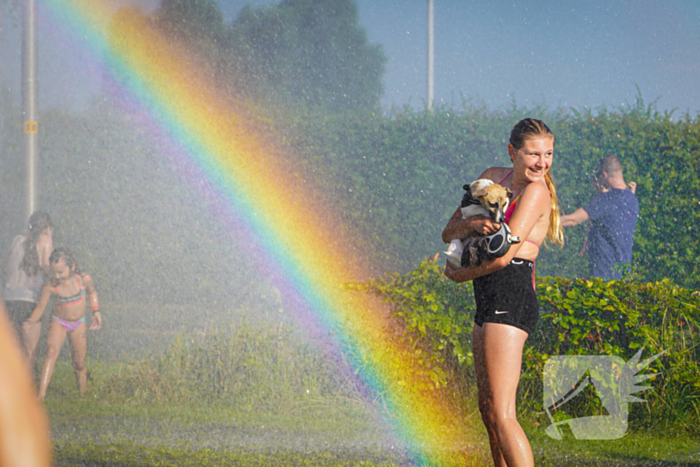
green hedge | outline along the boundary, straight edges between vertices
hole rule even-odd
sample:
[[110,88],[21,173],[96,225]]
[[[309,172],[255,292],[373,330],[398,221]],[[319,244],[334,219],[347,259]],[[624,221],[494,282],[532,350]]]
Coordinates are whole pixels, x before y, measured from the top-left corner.
[[[658,281],[668,277],[677,283],[690,288],[700,288],[700,237],[696,228],[700,223],[700,119],[687,117],[675,121],[671,115],[656,112],[654,106],[645,106],[640,97],[635,106],[628,110],[615,112],[601,111],[595,116],[590,111],[577,113],[563,125],[557,125],[557,159],[554,171],[565,212],[570,212],[584,205],[593,194],[590,179],[600,158],[609,153],[618,154],[625,168],[625,179],[638,182],[637,195],[640,206],[640,214],[634,239],[633,260],[636,270],[645,280]],[[585,227],[581,226],[567,231],[571,245],[563,250],[543,250],[542,261],[547,264],[546,273],[553,276],[580,277],[586,275],[585,261],[581,261],[581,268],[574,271],[567,267],[578,260],[573,253],[577,251],[585,234]]]
[[505,150],[507,134],[512,123],[512,115],[471,108],[461,111],[439,109],[433,112],[421,112],[405,109],[389,117],[375,114],[347,115],[333,117],[311,116],[283,124],[293,149],[307,165],[305,170],[337,206],[344,225],[355,226],[357,240],[370,257],[386,269],[376,271],[376,276],[388,270],[407,272],[422,259],[444,249],[439,233],[461,199],[464,182],[474,180],[489,165],[502,165],[509,161]]
[[[620,281],[612,281],[542,277],[537,279],[537,291],[540,304],[540,318],[536,330],[529,338],[525,348],[523,379],[520,390],[525,406],[537,411],[542,411],[542,376],[545,363],[550,357],[558,355],[616,355],[628,361],[642,348],[644,359],[663,352],[662,356],[650,366],[647,372],[660,374],[652,381],[653,390],[640,395],[649,402],[631,412],[643,425],[664,421],[700,432],[700,328],[700,295],[678,286],[667,279],[655,282],[638,281],[629,275]],[[442,265],[432,261],[423,261],[415,271],[370,281],[355,288],[378,295],[392,304],[395,316],[403,321],[407,333],[414,342],[421,342],[423,350],[428,347],[433,366],[442,368],[445,379],[435,386],[456,386],[456,393],[470,393],[459,386],[472,384],[473,363],[470,339],[473,325],[474,303],[472,287],[467,284],[455,284],[442,276]],[[461,374],[449,370],[461,368]]]
[[[645,105],[640,96],[635,105],[619,110],[552,112],[542,108],[524,109],[514,107],[504,112],[466,105],[461,109],[439,108],[429,112],[404,109],[389,116],[374,115],[312,116],[287,120],[282,126],[287,135],[287,142],[306,164],[305,171],[335,203],[346,224],[354,227],[363,246],[385,269],[376,271],[376,276],[386,271],[410,271],[423,259],[445,249],[439,234],[460,200],[463,184],[474,179],[488,166],[510,164],[506,149],[511,126],[526,115],[545,119],[557,136],[555,161],[552,170],[564,212],[569,213],[584,205],[595,193],[590,181],[598,160],[608,153],[617,153],[625,167],[626,179],[637,181],[640,215],[634,243],[634,268],[646,280],[660,280],[667,277],[691,289],[700,287],[700,242],[696,226],[700,224],[700,119],[687,117],[675,120],[672,115],[656,113],[654,105]],[[571,278],[588,276],[587,259],[576,256],[585,235],[585,226],[566,229],[567,243],[564,249],[546,248],[540,253],[539,266],[541,274]]]
[[[488,166],[510,164],[505,148],[511,126],[522,117],[535,116],[546,120],[557,136],[555,161],[552,170],[565,213],[584,205],[594,193],[589,179],[599,158],[608,153],[617,153],[625,166],[627,179],[637,181],[640,214],[634,247],[634,269],[644,280],[657,281],[667,277],[688,288],[700,288],[700,145],[700,119],[659,114],[641,101],[623,110],[553,112],[543,108],[495,110],[465,104],[461,109],[439,108],[429,112],[401,109],[388,116],[378,114],[306,115],[279,110],[275,117],[275,134],[309,186],[325,195],[343,229],[352,230],[363,255],[376,269],[369,271],[375,277],[387,271],[411,272],[421,260],[445,249],[440,232],[459,202],[463,184],[474,179]],[[139,116],[111,105],[95,103],[83,116],[53,110],[43,113],[41,204],[57,221],[55,244],[73,247],[83,267],[100,279],[101,292],[116,299],[119,292],[135,297],[185,303],[210,298],[223,303],[231,298],[224,283],[248,283],[250,292],[242,300],[256,307],[266,287],[256,287],[245,274],[251,263],[245,252],[231,243],[223,225],[197,192],[198,187],[184,180],[182,163],[168,153],[167,137],[151,133]],[[7,222],[0,227],[5,249],[26,222],[18,208],[21,179],[15,161],[21,160],[19,146],[12,141],[0,149],[4,183],[0,190],[8,198],[4,212]],[[537,263],[540,274],[571,278],[587,276],[587,259],[577,257],[586,227],[568,228],[565,248],[543,248]],[[187,276],[200,278],[195,286],[180,283]],[[119,189],[122,180],[130,181],[130,190]]]

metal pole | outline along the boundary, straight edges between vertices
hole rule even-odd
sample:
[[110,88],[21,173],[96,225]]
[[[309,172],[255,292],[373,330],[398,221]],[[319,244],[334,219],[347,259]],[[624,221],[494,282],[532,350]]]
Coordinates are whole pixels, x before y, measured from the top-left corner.
[[428,110],[432,110],[434,97],[433,88],[434,90],[434,49],[433,4],[433,0],[428,0],[428,61],[427,65],[428,71]]
[[36,51],[36,0],[24,0],[23,13],[23,36],[22,59],[22,92],[24,144],[26,160],[26,181],[25,206],[26,220],[36,210],[36,197],[37,173],[36,169],[38,153],[38,126],[36,110],[37,94]]

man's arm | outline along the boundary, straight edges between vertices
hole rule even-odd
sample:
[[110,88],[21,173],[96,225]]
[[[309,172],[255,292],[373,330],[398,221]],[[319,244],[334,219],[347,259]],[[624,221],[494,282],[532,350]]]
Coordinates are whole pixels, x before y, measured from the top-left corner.
[[561,223],[562,227],[569,227],[577,225],[583,222],[589,221],[591,218],[584,208],[579,208],[574,212],[568,215],[561,216]]

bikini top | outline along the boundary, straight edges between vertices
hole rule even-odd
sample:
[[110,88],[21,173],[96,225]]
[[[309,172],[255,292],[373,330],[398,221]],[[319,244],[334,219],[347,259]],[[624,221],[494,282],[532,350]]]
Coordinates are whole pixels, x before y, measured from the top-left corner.
[[[509,223],[515,209],[517,202],[521,196],[519,194],[510,204],[504,215],[505,219],[505,223]],[[500,184],[508,178],[513,172],[512,170],[498,183]],[[540,248],[540,245],[533,241],[527,239],[524,241],[534,245]]]
[[504,215],[505,219],[505,221],[507,224],[510,220],[515,209],[518,200],[520,196],[520,195],[514,199],[509,205],[509,206]]
[[[509,206],[504,215],[505,217],[505,221],[507,224],[510,220],[515,209],[518,200],[520,196],[519,194],[509,205]],[[513,173],[513,170],[512,170],[498,183],[501,184]]]
[[58,291],[58,287],[56,284],[55,289],[56,294],[55,297],[55,306],[67,306],[79,303],[85,300],[86,295],[86,291],[83,285],[82,280],[79,274],[77,276],[80,288],[79,292],[77,294],[67,297],[61,296]]

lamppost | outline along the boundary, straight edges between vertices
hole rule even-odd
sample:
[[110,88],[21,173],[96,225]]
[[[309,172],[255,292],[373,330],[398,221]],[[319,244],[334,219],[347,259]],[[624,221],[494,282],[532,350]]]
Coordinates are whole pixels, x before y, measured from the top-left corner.
[[36,0],[24,0],[23,11],[23,35],[22,58],[22,98],[24,145],[26,164],[26,174],[25,208],[26,220],[35,211],[36,199],[36,183],[37,175],[36,170],[38,151],[38,125],[36,111],[37,90],[36,55]]

